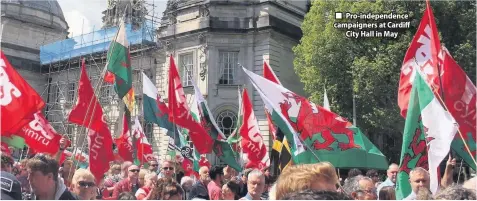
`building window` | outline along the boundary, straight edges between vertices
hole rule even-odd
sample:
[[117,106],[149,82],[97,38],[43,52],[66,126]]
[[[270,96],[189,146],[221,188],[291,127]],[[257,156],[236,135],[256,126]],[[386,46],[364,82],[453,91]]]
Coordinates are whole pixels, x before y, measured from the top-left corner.
[[68,83],[67,88],[67,102],[71,103],[75,100],[76,88],[76,83]]
[[192,79],[194,67],[193,62],[193,55],[192,53],[188,53],[179,56],[180,65],[181,75],[183,83],[182,82],[183,86],[192,86]]
[[229,85],[236,84],[236,80],[235,71],[237,69],[238,65],[238,52],[219,52],[219,62],[220,72],[219,70],[220,75],[219,80],[219,84]]
[[236,128],[237,116],[235,113],[229,110],[224,110],[226,111],[223,111],[218,115],[216,120],[220,130],[221,130],[226,137],[228,137],[233,131]]
[[150,145],[151,144],[152,146],[153,136],[153,123],[148,122],[148,123],[145,124],[144,132],[147,139]]

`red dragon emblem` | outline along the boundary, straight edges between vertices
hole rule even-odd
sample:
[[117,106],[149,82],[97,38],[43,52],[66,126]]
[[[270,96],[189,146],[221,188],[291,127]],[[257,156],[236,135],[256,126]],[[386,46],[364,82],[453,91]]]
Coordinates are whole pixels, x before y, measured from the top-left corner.
[[[346,128],[347,121],[342,121],[343,118],[318,106],[315,108],[318,109],[314,111],[314,105],[304,98],[293,93],[294,92],[281,93],[287,98],[284,102],[280,103],[281,112],[295,130],[299,133],[301,140],[312,139],[314,134],[320,133],[323,139],[323,143],[317,140],[313,141],[313,147],[317,150],[324,150],[333,151],[332,144],[338,140],[334,136],[334,134],[346,135],[350,142],[339,142],[338,147],[343,151],[354,148],[361,148],[354,141],[353,133],[350,129]],[[287,100],[293,99],[297,105],[301,103],[301,107],[299,108],[298,115],[295,122],[292,121],[289,116],[289,111],[292,107],[292,103]]]
[[[410,161],[417,159],[415,167],[421,167],[427,170],[429,166],[428,161],[428,149],[427,145],[436,138],[428,137],[428,128],[424,126],[424,133],[418,125],[418,127],[415,130],[413,138],[408,147],[409,151],[405,154],[401,164],[400,170],[409,174],[414,167],[410,167],[409,164]],[[419,115],[418,124],[420,124],[423,118]],[[423,133],[425,138],[422,138]]]

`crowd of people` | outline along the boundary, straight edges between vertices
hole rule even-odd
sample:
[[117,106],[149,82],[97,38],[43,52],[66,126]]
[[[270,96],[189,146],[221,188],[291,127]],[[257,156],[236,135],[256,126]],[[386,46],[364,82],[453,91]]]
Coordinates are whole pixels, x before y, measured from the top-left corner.
[[[399,169],[398,164],[392,164],[388,167],[386,180],[381,181],[377,170],[368,170],[365,175],[358,169],[349,170],[346,180],[341,180],[334,166],[328,162],[294,165],[285,168],[278,177],[271,175],[269,167],[262,170],[256,169],[246,169],[242,172],[238,172],[228,166],[222,167],[216,166],[210,167],[204,166],[199,169],[198,178],[176,174],[180,164],[170,161],[160,161],[152,160],[140,167],[128,161],[120,163],[111,163],[109,171],[101,182],[96,182],[94,175],[87,169],[77,168],[71,160],[66,160],[60,165],[57,159],[48,155],[39,154],[15,164],[11,157],[2,154],[1,160],[2,194],[2,199],[21,200],[37,199],[60,200],[168,200],[334,200],[396,200],[396,179]],[[405,200],[412,200],[451,199],[456,200],[476,200],[476,181],[475,177],[467,181],[462,185],[457,185],[443,177],[439,191],[434,196],[429,190],[430,180],[428,171],[422,168],[415,168],[410,173],[409,181],[413,192]],[[455,164],[450,161],[447,168],[452,168]]]

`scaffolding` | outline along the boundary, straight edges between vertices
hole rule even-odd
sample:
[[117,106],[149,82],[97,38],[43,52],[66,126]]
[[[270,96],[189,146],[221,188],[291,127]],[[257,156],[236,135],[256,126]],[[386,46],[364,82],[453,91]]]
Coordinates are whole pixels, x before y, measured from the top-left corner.
[[[94,30],[90,33],[82,33],[77,36],[45,45],[40,47],[41,74],[49,80],[40,96],[46,101],[45,116],[56,131],[65,135],[72,141],[72,146],[78,147],[87,154],[86,132],[82,133],[83,129],[67,120],[69,114],[77,99],[78,83],[81,70],[81,60],[84,59],[88,74],[93,87],[96,87],[106,63],[106,57],[109,45],[114,38],[118,30],[118,26],[110,26],[106,29]],[[136,95],[136,111],[132,111],[132,116],[142,116],[142,72],[149,76],[151,80],[155,79],[155,66],[157,62],[153,55],[162,48],[157,42],[156,31],[159,26],[160,20],[156,14],[157,9],[154,1],[133,0],[126,7],[130,13],[141,11],[141,15],[127,15],[126,33],[130,48],[131,60],[133,71],[133,85]],[[103,109],[108,124],[113,135],[118,137],[122,124],[122,116],[120,110],[122,102],[114,91],[113,85],[106,83],[101,83],[100,89],[96,90],[96,95]],[[153,144],[153,125],[149,123],[143,123],[143,128],[150,143]],[[116,7],[115,10],[123,10],[125,7]],[[112,11],[108,8],[107,14]],[[139,26],[135,25],[140,22]]]

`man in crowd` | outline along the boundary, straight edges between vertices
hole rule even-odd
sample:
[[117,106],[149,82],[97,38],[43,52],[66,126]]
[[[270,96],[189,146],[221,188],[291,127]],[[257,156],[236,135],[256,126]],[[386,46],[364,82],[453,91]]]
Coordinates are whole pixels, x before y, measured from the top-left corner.
[[247,187],[247,183],[248,175],[253,169],[245,169],[242,174],[239,175],[240,181],[239,180],[240,190],[239,195],[240,197],[244,197],[247,193],[248,189]]
[[0,170],[3,171],[7,172],[12,173],[12,169],[13,167],[14,161],[12,157],[2,152],[0,152],[1,158],[0,166]]
[[371,178],[360,175],[359,175],[352,178],[348,178],[348,180],[343,188],[344,188],[346,194],[350,195],[352,197],[357,200],[362,199],[367,199],[371,200],[377,198],[376,191],[373,180]]
[[372,179],[374,183],[375,184],[379,182],[380,181],[379,176],[379,174],[377,170],[375,169],[370,169],[366,172],[366,176]]
[[41,154],[37,154],[36,156],[30,159],[27,164],[28,180],[32,189],[33,194],[36,196],[36,199],[45,200],[75,200],[78,198],[70,192],[68,190],[64,183],[60,181],[58,173],[59,165],[57,161],[49,156]]
[[397,164],[393,163],[388,167],[387,174],[387,179],[377,187],[377,192],[375,193],[379,194],[379,192],[383,187],[390,186],[395,186],[397,174],[399,170],[399,166]]
[[173,178],[174,174],[174,163],[170,162],[172,161],[165,160],[162,164],[161,171],[161,178]]
[[139,167],[136,165],[130,165],[128,169],[128,173],[127,178],[124,179],[116,184],[114,188],[112,197],[116,199],[117,199],[120,193],[125,192],[129,192],[133,194],[133,196],[140,187],[138,180],[139,174]]
[[22,200],[22,192],[21,183],[17,180],[15,176],[10,173],[3,171],[1,171],[1,193],[0,198],[3,200]]
[[158,160],[152,159],[154,160],[151,160],[147,163],[149,163],[149,168],[148,166],[149,171],[156,173],[158,173],[158,169],[159,165],[157,161]]
[[430,176],[428,171],[420,167],[416,167],[411,171],[409,175],[410,179],[409,180],[411,187],[412,191],[410,195],[403,200],[415,200],[416,198],[417,193],[421,188],[430,189]]
[[207,188],[208,184],[210,181],[209,171],[208,167],[204,166],[202,166],[199,170],[199,180],[192,186],[189,194],[188,199],[191,200],[195,198],[206,199],[204,200],[209,200],[209,197]]
[[261,195],[263,194],[265,186],[265,177],[261,170],[252,170],[248,175],[247,182],[247,186],[248,192],[246,196],[240,199],[241,200],[261,200]]
[[123,179],[127,178],[129,174],[129,170],[128,172],[130,166],[134,165],[133,164],[131,161],[125,161],[121,166],[122,175]]
[[211,180],[207,186],[209,196],[210,200],[220,200],[221,198],[222,184],[224,176],[223,169],[223,168],[216,166],[214,166],[209,172],[209,173]]

